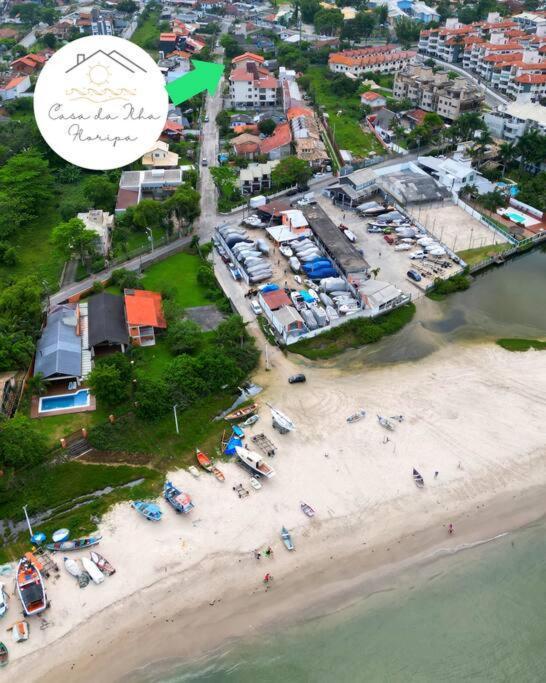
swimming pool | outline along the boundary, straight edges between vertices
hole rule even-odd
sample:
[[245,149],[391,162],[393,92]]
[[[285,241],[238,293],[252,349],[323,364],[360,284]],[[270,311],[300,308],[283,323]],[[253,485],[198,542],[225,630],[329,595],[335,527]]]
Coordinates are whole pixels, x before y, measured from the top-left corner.
[[511,207],[507,208],[499,208],[497,211],[498,214],[516,223],[525,227],[529,227],[540,223],[539,220],[523,213]]
[[88,389],[82,389],[75,393],[40,398],[39,407],[39,412],[41,413],[59,410],[63,410],[78,407],[86,407],[90,405],[90,393]]

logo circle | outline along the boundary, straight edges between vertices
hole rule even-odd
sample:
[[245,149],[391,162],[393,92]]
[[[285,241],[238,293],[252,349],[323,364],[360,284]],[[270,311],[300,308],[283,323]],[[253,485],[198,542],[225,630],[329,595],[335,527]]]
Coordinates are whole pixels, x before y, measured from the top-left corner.
[[34,96],[34,113],[38,127],[47,144],[60,156],[74,165],[93,170],[105,170],[122,167],[135,161],[149,150],[161,135],[168,114],[168,97],[163,76],[153,59],[137,45],[121,38],[109,36],[89,36],[71,42],[56,52],[44,66],[36,84]]

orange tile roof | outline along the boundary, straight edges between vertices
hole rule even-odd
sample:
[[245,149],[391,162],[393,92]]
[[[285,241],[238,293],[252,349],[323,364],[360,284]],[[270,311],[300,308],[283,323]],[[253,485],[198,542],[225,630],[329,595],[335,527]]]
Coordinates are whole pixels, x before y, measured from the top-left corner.
[[160,41],[176,41],[177,37],[176,33],[171,32],[169,33],[161,33],[160,36]]
[[361,99],[365,99],[369,101],[373,101],[379,99],[385,99],[384,96],[378,93],[370,91],[361,94]]
[[523,70],[539,70],[543,71],[546,70],[546,60],[535,63],[518,62],[516,65],[519,68]]
[[20,84],[24,79],[25,81],[26,76],[21,76],[13,78],[5,85],[4,90],[8,90],[13,88]]
[[163,314],[162,305],[162,298],[160,293],[144,290],[125,290],[124,295],[127,322],[129,326],[151,326],[157,328],[166,328],[167,324]]
[[262,63],[266,60],[261,56],[254,53],[249,52],[245,52],[245,53],[232,59],[232,64],[236,64],[243,61],[249,60],[256,61]]
[[248,142],[234,143],[233,142],[233,146],[237,154],[256,153],[260,151],[260,146],[258,142],[246,141]]
[[15,66],[19,64],[23,64],[27,66],[34,67],[42,66],[46,61],[45,57],[35,54],[29,54],[14,60],[11,64],[11,66]]
[[539,84],[546,83],[546,74],[524,74],[515,78],[515,83],[526,84]]
[[179,132],[183,131],[183,126],[180,124],[176,122],[169,119],[167,119],[164,125],[163,130],[164,131]]
[[264,154],[290,143],[292,138],[289,123],[287,122],[277,125],[273,134],[262,141],[260,145],[260,152]]
[[288,109],[286,116],[289,121],[294,118],[302,116],[307,117],[313,117],[313,113],[310,109],[303,107],[292,107]]
[[484,61],[492,63],[514,63],[521,59],[524,53],[521,52],[510,54],[497,54],[487,55],[484,59]]
[[350,56],[342,52],[330,54],[329,63],[342,64],[349,66],[370,66],[405,59],[409,59],[413,57],[417,54],[415,51],[405,51],[400,50],[382,54],[371,54],[367,56]]
[[230,74],[229,79],[231,81],[254,81],[254,74],[248,71],[242,67],[234,69]]
[[503,45],[491,44],[487,44],[485,47],[486,50],[493,52],[493,51],[514,50],[521,50],[522,46],[516,42],[504,44]]

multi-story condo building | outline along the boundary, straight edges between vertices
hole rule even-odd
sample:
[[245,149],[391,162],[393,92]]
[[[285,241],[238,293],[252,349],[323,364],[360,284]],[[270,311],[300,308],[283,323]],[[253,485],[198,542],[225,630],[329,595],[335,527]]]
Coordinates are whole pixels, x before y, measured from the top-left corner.
[[546,135],[546,108],[540,105],[528,102],[514,102],[505,106],[499,107],[497,111],[488,112],[484,116],[484,120],[493,136],[511,142],[517,142],[522,135],[531,130],[537,130],[544,135]]
[[354,76],[359,76],[368,71],[372,71],[384,73],[395,73],[414,60],[417,52],[409,50],[401,50],[395,45],[381,46],[349,50],[329,54],[329,69],[335,73],[350,74]]
[[393,94],[398,99],[409,99],[414,106],[429,112],[434,112],[451,121],[457,119],[462,113],[479,110],[484,97],[478,89],[471,84],[462,76],[451,80],[447,72],[434,72],[431,67],[409,65],[396,74],[393,87]]
[[281,91],[278,81],[263,64],[265,58],[251,53],[246,53],[232,59],[232,70],[229,77],[229,90],[232,108],[238,108],[256,109],[274,107],[281,102]]

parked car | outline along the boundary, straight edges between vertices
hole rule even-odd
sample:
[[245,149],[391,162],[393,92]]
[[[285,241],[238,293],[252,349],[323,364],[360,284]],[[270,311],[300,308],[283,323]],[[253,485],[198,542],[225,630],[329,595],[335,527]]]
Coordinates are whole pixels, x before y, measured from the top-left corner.
[[395,241],[395,237],[389,234],[385,234],[384,236],[384,240],[390,245],[392,245]]
[[300,374],[293,375],[288,378],[288,382],[291,384],[298,383],[306,382],[306,376],[302,373],[298,373]]
[[299,193],[299,190],[296,188],[292,188],[285,193],[285,196],[293,196]]
[[252,300],[251,302],[250,300],[250,306],[252,310],[255,315],[260,315],[262,312],[261,306],[259,304],[256,300]]
[[380,227],[372,226],[368,226],[367,228],[367,232],[370,233],[382,233],[383,231]]
[[209,117],[207,114],[204,119],[205,123],[209,122]]
[[407,277],[412,280],[416,282],[418,282],[422,280],[422,275],[421,277],[420,273],[413,269],[410,269],[407,273]]
[[420,260],[424,259],[426,255],[424,251],[416,251],[409,254],[409,258],[415,260]]
[[207,158],[203,157],[201,163],[202,166],[207,166],[208,164]]

